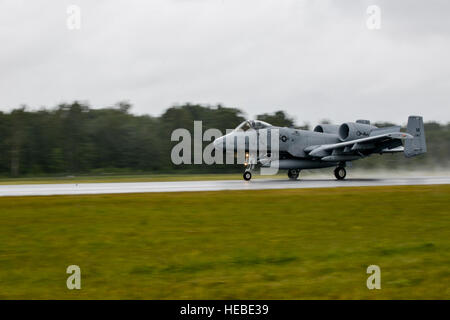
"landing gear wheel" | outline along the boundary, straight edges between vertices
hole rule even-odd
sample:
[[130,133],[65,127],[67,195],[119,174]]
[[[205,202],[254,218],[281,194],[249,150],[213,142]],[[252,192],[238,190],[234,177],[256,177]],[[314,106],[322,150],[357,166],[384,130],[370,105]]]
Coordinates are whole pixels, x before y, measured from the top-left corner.
[[288,176],[290,180],[297,180],[299,176],[300,170],[296,169],[289,169],[288,172]]
[[343,167],[338,167],[334,170],[334,174],[337,180],[344,180],[346,176],[346,169]]
[[248,181],[251,180],[252,176],[251,172],[249,171],[245,171],[243,175],[244,180]]

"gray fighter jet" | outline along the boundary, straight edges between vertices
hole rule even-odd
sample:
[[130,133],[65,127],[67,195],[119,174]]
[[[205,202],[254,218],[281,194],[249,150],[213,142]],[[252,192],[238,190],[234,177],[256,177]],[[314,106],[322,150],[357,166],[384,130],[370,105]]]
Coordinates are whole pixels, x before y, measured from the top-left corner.
[[[247,181],[251,179],[253,170],[258,167],[275,167],[279,169],[287,169],[288,177],[292,180],[296,180],[301,170],[330,167],[335,167],[334,174],[337,180],[343,180],[346,176],[346,168],[352,161],[362,159],[374,154],[379,154],[403,152],[407,158],[426,153],[426,145],[423,118],[419,116],[409,116],[406,132],[402,132],[400,126],[383,127],[379,128],[370,124],[369,120],[360,120],[339,125],[327,124],[320,124],[310,131],[284,127],[276,127],[260,120],[248,120],[244,122],[231,132],[215,140],[214,145],[216,149],[225,152],[245,152],[245,163],[246,167],[243,177]],[[266,138],[266,146],[258,137],[263,134]],[[279,138],[273,141],[272,136]],[[277,143],[276,150],[273,148]]]

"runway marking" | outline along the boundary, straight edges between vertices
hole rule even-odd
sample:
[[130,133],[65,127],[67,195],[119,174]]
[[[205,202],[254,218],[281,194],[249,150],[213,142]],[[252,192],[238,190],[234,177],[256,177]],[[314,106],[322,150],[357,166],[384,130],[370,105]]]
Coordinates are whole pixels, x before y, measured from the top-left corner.
[[17,185],[0,185],[0,196],[25,196],[60,195],[106,194],[136,193],[171,192],[221,191],[222,190],[252,190],[275,189],[318,188],[328,188],[347,187],[370,186],[416,185],[450,184],[450,176],[432,176],[430,177],[414,177],[378,179],[350,179],[342,181],[338,181],[330,179],[302,179],[295,181],[275,179],[257,179],[248,182],[241,180],[180,181],[172,182],[140,182],[118,183],[89,183],[67,184],[39,184]]

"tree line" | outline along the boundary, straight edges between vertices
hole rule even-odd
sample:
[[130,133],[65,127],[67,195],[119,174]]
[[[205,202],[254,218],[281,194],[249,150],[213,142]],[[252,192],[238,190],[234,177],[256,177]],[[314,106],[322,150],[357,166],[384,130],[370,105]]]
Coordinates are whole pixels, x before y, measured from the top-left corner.
[[[213,165],[179,166],[172,164],[170,157],[172,147],[178,142],[171,142],[171,133],[178,128],[186,128],[193,134],[193,121],[200,119],[203,123],[203,129],[216,128],[225,133],[227,129],[234,128],[245,119],[243,110],[225,107],[221,105],[211,106],[188,104],[168,108],[161,116],[137,115],[130,113],[131,105],[124,102],[119,103],[112,107],[98,109],[81,102],[76,101],[69,104],[61,104],[54,108],[43,108],[39,110],[28,110],[25,106],[6,113],[0,111],[0,175],[7,176],[60,175],[85,174],[159,172],[230,172],[243,171],[240,166]],[[426,169],[437,167],[448,167],[450,156],[450,124],[443,125],[438,123],[430,122],[425,125],[428,148],[428,153],[412,161],[402,159],[403,155],[386,155],[356,162],[354,166],[366,168],[405,168],[422,166]],[[309,129],[307,124],[300,125],[295,123],[294,118],[280,110],[273,113],[257,115],[257,119],[265,121],[274,125]]]

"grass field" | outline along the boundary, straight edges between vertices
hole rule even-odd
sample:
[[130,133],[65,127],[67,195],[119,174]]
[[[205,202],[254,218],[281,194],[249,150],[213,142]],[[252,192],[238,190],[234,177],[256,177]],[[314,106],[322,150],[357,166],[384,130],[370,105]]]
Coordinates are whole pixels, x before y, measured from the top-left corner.
[[[227,180],[242,179],[242,174],[138,174],[134,175],[97,175],[75,176],[49,177],[35,177],[13,178],[0,178],[0,185],[25,184],[44,184],[67,183],[73,184],[74,183],[102,183],[125,182],[148,182],[171,181],[186,181],[209,180]],[[272,176],[263,176],[265,178],[277,177],[277,175]],[[255,178],[260,178],[261,176],[255,176]],[[285,177],[286,173],[281,176]]]
[[[64,184],[83,183],[102,183],[125,182],[150,182],[173,181],[194,181],[217,180],[242,180],[242,173],[237,174],[229,173],[222,174],[147,174],[125,175],[74,176],[52,177],[36,177],[14,178],[0,178],[0,185],[45,184],[56,184],[60,183]],[[253,179],[276,179],[281,177],[287,179],[287,174],[283,171],[276,175],[254,175]],[[332,173],[330,173],[330,177],[332,177]]]
[[[55,299],[142,299],[383,299],[450,299],[450,185],[440,186],[422,186],[243,191],[111,195],[0,198],[0,299]],[[67,290],[66,285],[66,267],[73,264],[81,266],[82,290]],[[366,269],[371,263],[381,267],[381,290],[368,290]]]

